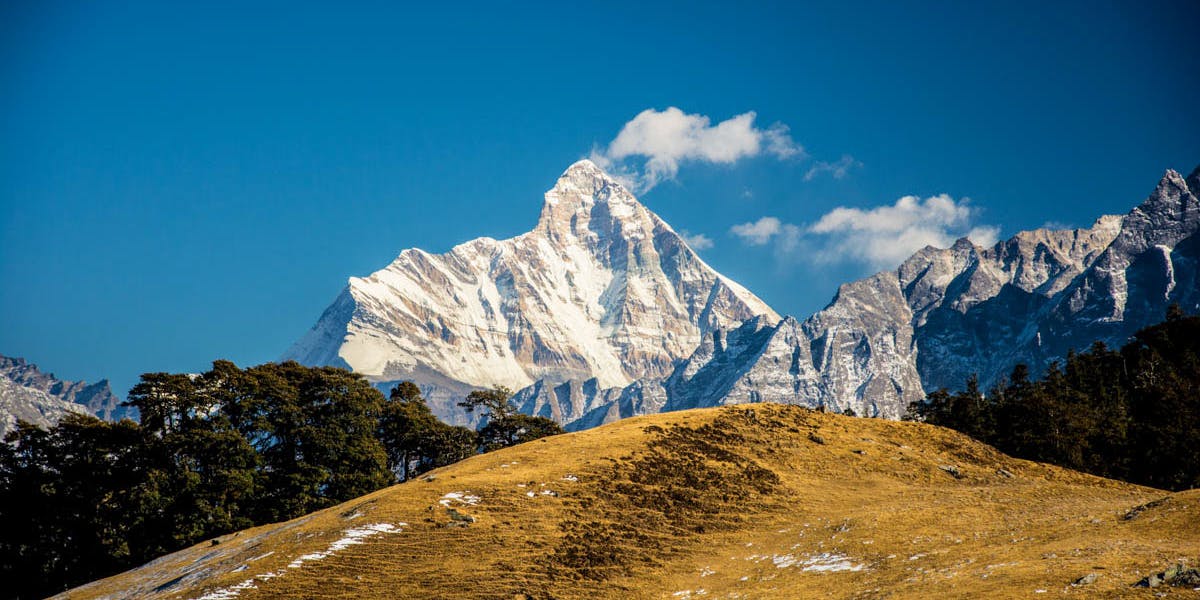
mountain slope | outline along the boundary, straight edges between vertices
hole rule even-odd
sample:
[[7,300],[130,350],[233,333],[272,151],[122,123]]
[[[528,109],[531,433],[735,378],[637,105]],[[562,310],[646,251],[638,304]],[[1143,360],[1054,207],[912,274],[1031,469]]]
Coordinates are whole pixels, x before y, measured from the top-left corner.
[[426,386],[437,414],[455,422],[463,419],[439,390],[455,391],[496,384],[518,389],[544,379],[547,386],[567,380],[595,379],[604,388],[622,387],[638,379],[667,377],[677,361],[691,353],[704,333],[762,314],[776,321],[779,317],[760,299],[707,266],[671,228],[619,184],[586,159],[571,166],[547,194],[536,229],[506,241],[481,238],[457,246],[445,254],[435,255],[416,249],[405,250],[387,267],[365,278],[351,278],[348,286],[312,329],[283,356],[310,365],[345,365],[377,382],[410,379]]
[[22,359],[0,356],[0,438],[20,419],[42,426],[51,426],[68,412],[89,413],[107,420],[116,420],[133,415],[128,408],[120,406],[120,399],[113,394],[106,379],[91,385],[85,382],[61,380]]
[[[764,401],[827,407],[836,411],[853,410],[857,415],[900,418],[909,403],[924,398],[926,391],[944,387],[960,390],[974,373],[985,387],[1008,375],[1018,362],[1030,366],[1036,374],[1052,362],[1100,341],[1117,348],[1139,329],[1162,321],[1170,303],[1179,303],[1187,312],[1200,312],[1200,199],[1200,169],[1187,178],[1168,170],[1149,198],[1124,216],[1103,216],[1087,229],[1024,231],[987,249],[962,238],[947,250],[927,246],[895,269],[841,286],[829,306],[802,322],[788,317],[777,324],[752,320],[735,329],[713,332],[668,378],[645,380],[623,391],[584,387],[571,403],[588,409],[581,417],[564,408],[562,398],[537,389],[521,390],[516,399],[525,411],[565,421],[572,430],[646,412]],[[640,404],[627,401],[635,387],[638,395],[654,399]]]
[[[479,456],[333,508],[289,522],[247,530],[167,556],[132,571],[73,590],[63,598],[240,598],[293,597],[351,598],[638,598],[955,597],[1104,596],[1138,593],[1129,585],[1181,558],[1200,554],[1200,495],[1195,491],[1171,494],[1008,457],[952,431],[917,423],[851,418],[787,406],[760,404],[645,416]],[[1070,583],[1091,573],[1095,581],[1076,587]]]

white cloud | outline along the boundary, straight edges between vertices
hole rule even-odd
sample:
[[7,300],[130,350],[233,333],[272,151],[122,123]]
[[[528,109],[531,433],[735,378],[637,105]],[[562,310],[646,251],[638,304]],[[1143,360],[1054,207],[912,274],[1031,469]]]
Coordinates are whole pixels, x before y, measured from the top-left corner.
[[[756,112],[750,111],[713,125],[709,117],[699,114],[687,114],[674,106],[662,111],[647,109],[625,124],[616,137],[606,147],[593,149],[591,159],[602,167],[632,183],[632,189],[641,192],[647,191],[663,181],[675,179],[681,164],[688,162],[731,164],[745,158],[767,155],[782,159],[804,156],[804,149],[790,137],[788,127],[778,122],[764,129],[755,126]],[[631,160],[641,164],[631,166],[625,162]]]
[[976,245],[989,246],[996,243],[1000,229],[994,226],[974,224],[979,212],[967,198],[956,200],[944,194],[921,199],[915,196],[905,196],[893,204],[866,209],[837,207],[810,225],[802,226],[785,223],[774,217],[764,217],[755,222],[734,226],[732,231],[750,245],[761,246],[773,240],[778,254],[820,263],[860,263],[875,269],[892,268],[925,246],[950,247],[958,237],[967,237]]
[[730,231],[748,244],[754,246],[761,246],[767,244],[771,239],[782,231],[782,223],[778,218],[766,216],[754,222],[741,224],[732,226]]
[[700,251],[709,249],[713,247],[714,243],[711,238],[703,234],[692,234],[686,230],[681,230],[679,234],[690,248],[695,251]]
[[979,226],[971,229],[965,236],[975,244],[984,247],[990,247],[996,244],[999,240],[1000,229],[996,226]]
[[828,173],[835,179],[841,179],[845,177],[851,168],[857,168],[863,165],[858,161],[849,155],[843,155],[838,161],[830,162],[818,161],[810,167],[804,177],[804,181],[810,181],[822,174]]

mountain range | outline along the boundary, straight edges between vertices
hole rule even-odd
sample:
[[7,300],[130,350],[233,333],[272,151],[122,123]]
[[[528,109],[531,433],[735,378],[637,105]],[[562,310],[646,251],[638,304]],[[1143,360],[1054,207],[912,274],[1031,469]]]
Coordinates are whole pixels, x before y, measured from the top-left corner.
[[132,409],[120,406],[121,399],[114,395],[106,379],[90,385],[86,382],[61,380],[23,359],[0,356],[0,438],[15,425],[18,419],[42,426],[51,426],[68,413],[73,412],[93,415],[110,420],[118,420],[127,416],[133,417]]
[[476,239],[437,256],[412,248],[369,278],[355,278],[316,323],[283,357],[307,364],[348,366],[385,388],[404,378],[421,384],[438,416],[453,423],[472,423],[454,402],[469,390],[500,384],[518,390],[513,398],[524,412],[551,418],[575,430],[639,414],[749,402],[779,402],[895,419],[933,388],[961,388],[972,374],[986,387],[1006,376],[1020,362],[1037,372],[1069,353],[1099,341],[1117,347],[1139,328],[1161,321],[1170,303],[1192,313],[1200,310],[1196,277],[1200,251],[1200,168],[1186,178],[1169,169],[1147,199],[1125,215],[1101,215],[1090,228],[1025,230],[992,246],[980,247],[963,237],[949,248],[924,247],[896,268],[841,286],[828,306],[806,319],[782,317],[750,292],[705,264],[679,235],[616,180],[587,160],[572,164],[547,194],[535,230],[508,240]]

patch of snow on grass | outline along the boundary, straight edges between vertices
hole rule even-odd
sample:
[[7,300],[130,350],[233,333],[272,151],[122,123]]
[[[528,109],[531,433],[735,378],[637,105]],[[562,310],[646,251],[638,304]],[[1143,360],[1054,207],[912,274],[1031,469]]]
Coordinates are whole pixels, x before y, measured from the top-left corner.
[[775,554],[770,557],[776,568],[782,569],[797,566],[801,567],[804,572],[830,572],[859,571],[863,569],[865,565],[852,563],[846,555],[832,553],[821,553],[804,557],[798,558],[793,554]]
[[579,480],[578,476],[572,474],[568,474],[561,478],[563,479],[561,480],[573,482],[578,482]]
[[802,570],[808,572],[832,572],[859,571],[863,569],[865,565],[852,563],[848,557],[844,555],[833,553],[821,553],[823,554],[812,555],[803,562],[804,566]]
[[469,492],[451,492],[444,495],[438,502],[445,507],[449,507],[452,502],[455,502],[467,505],[476,505],[481,499],[477,496],[473,495]]
[[226,588],[216,590],[198,598],[197,600],[231,600],[239,595],[241,591],[256,588],[253,578]]
[[302,555],[288,564],[288,569],[300,567],[306,562],[324,559],[353,545],[362,544],[366,539],[382,533],[393,533],[398,532],[408,524],[400,523],[395,525],[387,523],[377,523],[349,529],[345,531],[342,538],[335,541],[324,551]]

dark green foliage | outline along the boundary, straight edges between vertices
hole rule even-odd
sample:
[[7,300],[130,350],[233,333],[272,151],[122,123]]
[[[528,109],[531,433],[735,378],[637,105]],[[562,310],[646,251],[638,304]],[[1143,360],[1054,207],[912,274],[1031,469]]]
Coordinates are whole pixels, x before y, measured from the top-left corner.
[[49,433],[23,422],[6,437],[16,444],[0,444],[0,579],[5,582],[3,596],[35,599],[66,588],[68,583],[94,579],[111,573],[143,558],[129,539],[133,534],[156,540],[158,496],[149,478],[143,433],[133,422],[108,423],[89,416],[70,414]]
[[909,416],[959,430],[1012,455],[1159,488],[1178,490],[1200,487],[1200,398],[1200,318],[1184,316],[1176,307],[1162,324],[1141,330],[1118,352],[1098,343],[1084,353],[1068,355],[1063,365],[1053,364],[1039,380],[1030,380],[1027,367],[1019,364],[1007,381],[995,386],[985,398],[972,378],[965,391],[953,394],[943,389],[931,393],[924,402],[910,405]]
[[482,451],[487,452],[548,436],[564,433],[560,425],[551,419],[518,413],[510,403],[511,391],[498,385],[490,390],[479,390],[471,392],[464,401],[458,404],[469,412],[480,411],[487,421],[479,431],[478,445]]
[[515,408],[509,402],[512,392],[508,388],[501,386],[496,386],[489,390],[478,390],[470,392],[464,401],[458,402],[459,406],[463,408],[469,413],[479,411],[484,418],[491,419],[502,419],[516,412]]
[[447,425],[434,416],[421,396],[418,387],[410,382],[403,382],[391,390],[390,398],[384,405],[380,420],[380,437],[388,451],[388,466],[401,481],[409,479],[431,469],[451,464],[475,453],[476,433],[468,428]]
[[39,598],[141,564],[160,555],[223,534],[262,523],[285,520],[362,495],[431,468],[446,465],[473,454],[478,444],[475,431],[443,424],[432,415],[414,384],[400,384],[389,401],[362,377],[338,368],[310,368],[291,362],[241,369],[227,361],[216,361],[210,371],[197,376],[161,373],[144,374],[126,402],[140,411],[143,421],[113,423],[71,414],[48,431],[21,422],[0,447],[0,582],[0,598]]
[[290,519],[364,494],[474,454],[563,432],[556,422],[517,413],[508,402],[510,392],[503,388],[474,392],[462,403],[489,419],[480,432],[444,424],[435,417],[412,382],[398,384],[387,399],[360,376],[336,367],[311,368],[290,362],[241,369],[229,361],[215,361],[211,370],[197,376],[148,372],[130,392],[126,405],[138,408],[143,421],[112,423],[73,414],[48,431],[21,422],[0,447],[0,580],[9,583],[0,592],[2,598],[40,597],[135,566],[158,556],[210,538],[258,524]]
[[487,452],[538,439],[543,437],[565,433],[560,425],[554,421],[543,417],[531,416],[519,413],[513,413],[502,418],[489,420],[479,431],[478,442],[482,451]]

